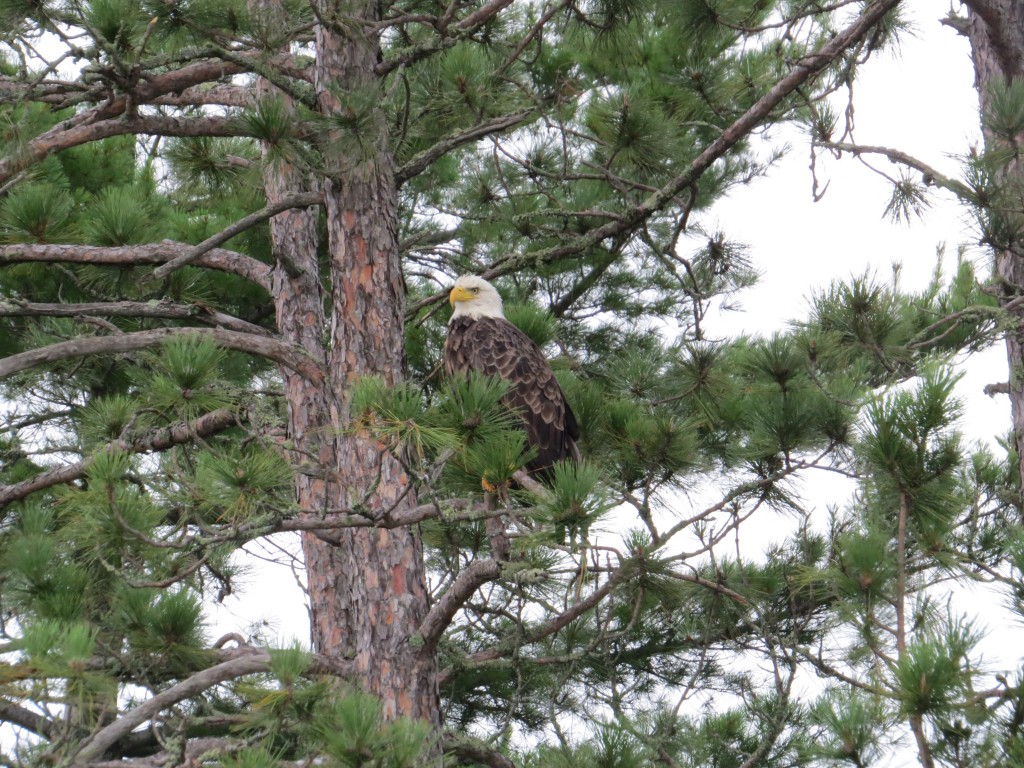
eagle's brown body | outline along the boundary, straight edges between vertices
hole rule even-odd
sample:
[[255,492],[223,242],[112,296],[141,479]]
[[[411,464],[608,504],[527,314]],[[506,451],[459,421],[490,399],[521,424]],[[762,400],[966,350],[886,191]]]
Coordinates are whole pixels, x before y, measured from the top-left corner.
[[522,419],[527,436],[528,445],[536,449],[536,455],[526,467],[532,473],[545,474],[555,462],[568,458],[579,459],[576,442],[579,437],[578,425],[564,394],[541,350],[530,338],[503,317],[485,316],[454,316],[450,323],[444,351],[444,365],[448,376],[464,376],[473,371],[505,381],[510,385],[504,401]]

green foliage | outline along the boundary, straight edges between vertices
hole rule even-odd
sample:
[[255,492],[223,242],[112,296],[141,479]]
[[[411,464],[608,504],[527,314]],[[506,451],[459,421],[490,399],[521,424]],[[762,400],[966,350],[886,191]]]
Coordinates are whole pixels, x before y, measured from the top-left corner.
[[192,668],[207,658],[206,640],[201,602],[193,591],[182,589],[172,591],[128,587],[118,591],[114,605],[115,626],[123,632],[128,651],[138,655],[137,663],[164,664],[179,673]]
[[902,711],[913,715],[938,717],[949,715],[958,708],[963,696],[970,689],[970,654],[979,639],[977,632],[970,624],[956,622],[948,625],[942,633],[924,634],[911,644],[895,668],[895,681]]
[[816,701],[810,713],[811,720],[821,728],[821,739],[810,749],[813,755],[837,765],[852,764],[869,765],[881,756],[885,747],[883,734],[891,727],[893,719],[884,702],[856,690],[832,689]]
[[246,748],[222,757],[219,763],[225,768],[276,768],[279,764],[279,756],[263,747],[257,748]]
[[94,399],[79,415],[80,424],[79,433],[85,447],[93,447],[127,437],[132,427],[137,425],[138,403],[130,396],[118,394]]
[[548,493],[537,500],[534,514],[551,522],[555,527],[555,539],[560,542],[574,542],[578,536],[585,541],[589,529],[611,508],[605,489],[600,488],[601,470],[596,464],[584,461],[579,463],[569,462],[559,462],[554,465],[548,485]]
[[208,520],[242,520],[255,517],[266,511],[278,511],[288,506],[293,482],[292,469],[279,452],[271,448],[253,445],[238,448],[226,447],[219,452],[205,451],[198,457],[195,481],[198,488],[202,488],[202,506]]
[[355,428],[369,430],[380,438],[386,439],[392,450],[422,459],[445,448],[454,446],[456,441],[450,431],[441,426],[434,426],[427,414],[423,393],[420,388],[410,384],[388,386],[381,377],[365,376],[358,381],[352,392],[351,411]]
[[484,444],[495,438],[501,438],[516,426],[516,418],[501,401],[508,389],[508,384],[500,380],[473,372],[466,379],[452,379],[446,382],[433,418],[437,425],[452,430],[464,445]]
[[1015,145],[1024,129],[1024,86],[1019,79],[1005,80],[997,77],[988,82],[986,88],[988,92],[988,108],[982,117],[984,128],[999,141]]
[[137,187],[110,187],[101,192],[93,204],[87,207],[83,214],[83,236],[87,241],[98,245],[115,246],[128,245],[147,242],[153,239],[158,233],[154,228],[154,219],[153,212],[146,198],[145,192]]
[[882,215],[889,217],[896,223],[903,222],[909,224],[915,218],[921,218],[930,205],[927,195],[925,186],[919,183],[908,173],[904,172],[892,186],[892,194]]
[[271,663],[271,672],[280,683],[287,687],[293,687],[310,667],[311,661],[310,654],[295,643],[290,648],[270,649]]
[[200,136],[186,139],[174,139],[169,145],[164,156],[178,182],[198,190],[210,189],[231,192],[234,185],[243,185],[251,171],[251,166],[258,162],[257,148],[251,140],[238,138],[220,138]]
[[98,34],[103,41],[121,53],[134,50],[137,46],[147,26],[149,19],[137,0],[90,0],[85,15],[85,20]]
[[461,466],[470,478],[479,478],[480,483],[498,488],[507,487],[511,484],[513,475],[535,456],[536,450],[527,446],[525,432],[518,429],[511,429],[484,440],[476,440],[466,445],[461,457]]
[[911,510],[912,517],[930,545],[936,545],[963,504],[957,488],[956,470],[963,459],[959,436],[953,429],[960,413],[961,404],[953,395],[953,388],[959,377],[945,368],[927,367],[913,389],[904,389],[869,404],[866,410],[867,429],[858,447],[860,455],[873,472],[875,487],[892,510],[905,502]]
[[74,237],[75,230],[73,225],[72,200],[67,190],[51,184],[40,183],[21,186],[0,202],[0,237],[7,243],[36,243],[65,241]]
[[169,419],[192,418],[202,413],[231,406],[233,399],[222,378],[226,354],[209,337],[198,335],[170,337],[157,352],[146,355],[148,366],[140,385],[145,392],[148,404]]
[[626,173],[650,180],[656,179],[673,157],[679,153],[673,143],[674,135],[673,124],[655,104],[627,92],[590,104],[585,123],[606,149],[607,154],[599,157],[599,161],[622,173]]
[[835,557],[837,565],[837,578],[839,587],[850,594],[863,596],[867,600],[875,600],[879,596],[887,593],[895,576],[895,559],[890,549],[891,533],[887,530],[875,527],[868,530],[845,533],[837,541],[837,551]]
[[72,188],[96,195],[109,188],[131,185],[136,179],[138,171],[134,136],[116,136],[86,145],[70,148],[58,156],[63,173]]
[[[296,123],[290,110],[284,100],[279,97],[264,97],[252,107],[241,112],[237,119],[243,133],[280,150],[289,147],[295,138]],[[177,156],[181,160],[180,150]]]
[[544,311],[532,304],[523,303],[521,304],[507,304],[504,308],[506,318],[523,332],[540,347],[543,347],[555,339],[558,331],[556,322],[548,312]]
[[425,723],[402,718],[386,724],[381,716],[379,700],[366,694],[353,691],[335,699],[319,713],[313,724],[313,730],[323,750],[340,765],[349,768],[412,768],[421,765],[421,761],[431,748],[429,729]]

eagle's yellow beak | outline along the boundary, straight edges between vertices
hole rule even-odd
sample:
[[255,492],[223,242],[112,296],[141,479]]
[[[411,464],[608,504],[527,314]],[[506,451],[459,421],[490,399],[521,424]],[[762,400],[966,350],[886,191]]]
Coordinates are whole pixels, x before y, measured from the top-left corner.
[[472,292],[461,286],[457,286],[452,289],[449,298],[450,303],[453,307],[456,302],[470,300],[475,297]]

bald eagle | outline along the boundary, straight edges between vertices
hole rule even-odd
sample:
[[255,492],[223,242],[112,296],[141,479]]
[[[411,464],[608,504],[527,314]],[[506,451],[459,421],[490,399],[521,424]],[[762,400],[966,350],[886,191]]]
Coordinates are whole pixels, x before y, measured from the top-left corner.
[[450,302],[454,308],[444,349],[444,367],[448,376],[464,376],[473,371],[505,381],[509,386],[503,402],[522,419],[529,446],[537,451],[526,467],[527,471],[546,477],[554,463],[567,458],[578,461],[580,457],[577,442],[579,435],[578,424],[562,390],[540,348],[526,335],[504,317],[501,297],[491,284],[477,276],[462,276],[455,283],[450,295]]

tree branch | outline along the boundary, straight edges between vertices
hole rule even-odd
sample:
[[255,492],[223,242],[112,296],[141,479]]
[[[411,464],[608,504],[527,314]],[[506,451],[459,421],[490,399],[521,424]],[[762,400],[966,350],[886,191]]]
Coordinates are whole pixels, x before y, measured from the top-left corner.
[[50,737],[54,731],[55,723],[47,718],[15,703],[0,699],[0,720],[30,731],[42,737]]
[[485,23],[493,18],[502,10],[511,5],[514,0],[492,0],[454,25],[456,29],[463,32],[469,31]]
[[176,336],[197,335],[208,336],[221,346],[261,356],[293,370],[315,383],[321,382],[325,376],[321,366],[303,349],[274,338],[213,328],[165,328],[108,336],[81,337],[0,359],[0,380],[33,367],[67,359],[99,354],[119,354],[155,347]]
[[926,182],[949,190],[964,202],[973,203],[977,201],[977,196],[968,186],[957,180],[946,176],[922,161],[906,153],[896,149],[880,146],[861,145],[846,143],[819,142],[815,145],[837,151],[847,151],[854,155],[871,154],[882,155],[894,163],[901,164],[919,171],[924,177]]
[[323,198],[320,192],[306,192],[290,196],[248,215],[197,245],[189,252],[181,255],[154,270],[151,277],[155,279],[161,279],[196,260],[205,253],[222,244],[232,237],[284,211],[295,208],[303,208],[322,204]]
[[[195,246],[168,240],[158,243],[143,245],[112,247],[58,244],[22,244],[0,245],[0,265],[31,262],[50,263],[71,263],[125,267],[165,263],[192,251]],[[271,267],[257,260],[239,253],[215,247],[202,255],[193,263],[197,266],[235,274],[252,282],[271,292]]]
[[237,122],[227,117],[209,116],[185,118],[159,115],[141,115],[135,114],[94,122],[82,122],[78,116],[55,126],[30,142],[24,150],[5,160],[0,160],[0,183],[5,182],[19,172],[43,160],[54,153],[90,142],[119,135],[134,134],[169,136],[236,136],[245,135]]
[[[627,570],[619,569],[599,588],[590,594],[587,598],[576,603],[566,610],[522,637],[517,637],[492,649],[473,653],[463,660],[464,664],[489,661],[502,658],[516,648],[535,643],[555,633],[598,605],[626,576]],[[451,668],[439,672],[439,683],[443,684],[451,673]]]
[[433,606],[417,630],[417,635],[422,639],[425,649],[432,649],[436,644],[456,613],[480,586],[499,577],[501,570],[500,564],[492,558],[475,560],[462,570],[448,589]]
[[[180,750],[175,749],[175,741],[167,744],[165,749],[150,755],[126,759],[124,758],[86,762],[76,761],[70,764],[69,768],[173,768],[177,766],[190,766],[205,765],[210,761],[211,755],[222,755],[242,748],[247,745],[245,741],[236,737],[208,736],[188,740]],[[206,760],[199,760],[205,756]]]
[[238,332],[266,336],[270,336],[271,332],[264,328],[205,306],[186,304],[176,304],[170,301],[150,302],[120,301],[116,302],[60,303],[36,303],[0,298],[0,317],[80,317],[84,316],[150,318],[192,320]]
[[251,107],[255,98],[252,89],[248,87],[226,84],[219,84],[211,87],[196,86],[186,89],[180,93],[169,94],[153,99],[151,103],[163,106],[185,107],[190,106],[227,106],[239,108]]
[[[115,450],[139,453],[164,450],[203,437],[217,433],[237,423],[237,415],[231,409],[220,409],[204,415],[190,422],[178,424],[154,431],[137,439],[112,441],[105,446],[103,450]],[[39,490],[70,482],[84,476],[92,462],[93,458],[86,458],[79,462],[46,470],[28,479],[9,485],[0,485],[0,510],[13,501],[20,500]]]
[[463,132],[443,139],[414,157],[407,163],[397,170],[395,175],[397,183],[401,184],[425,171],[433,162],[454,149],[497,132],[520,125],[536,114],[536,110],[528,109],[502,116],[472,127]]
[[108,725],[82,744],[74,758],[74,762],[89,762],[100,757],[119,740],[166,708],[179,702],[197,695],[223,682],[247,675],[268,671],[270,667],[270,656],[265,650],[249,649],[246,654],[201,671],[153,697]]

